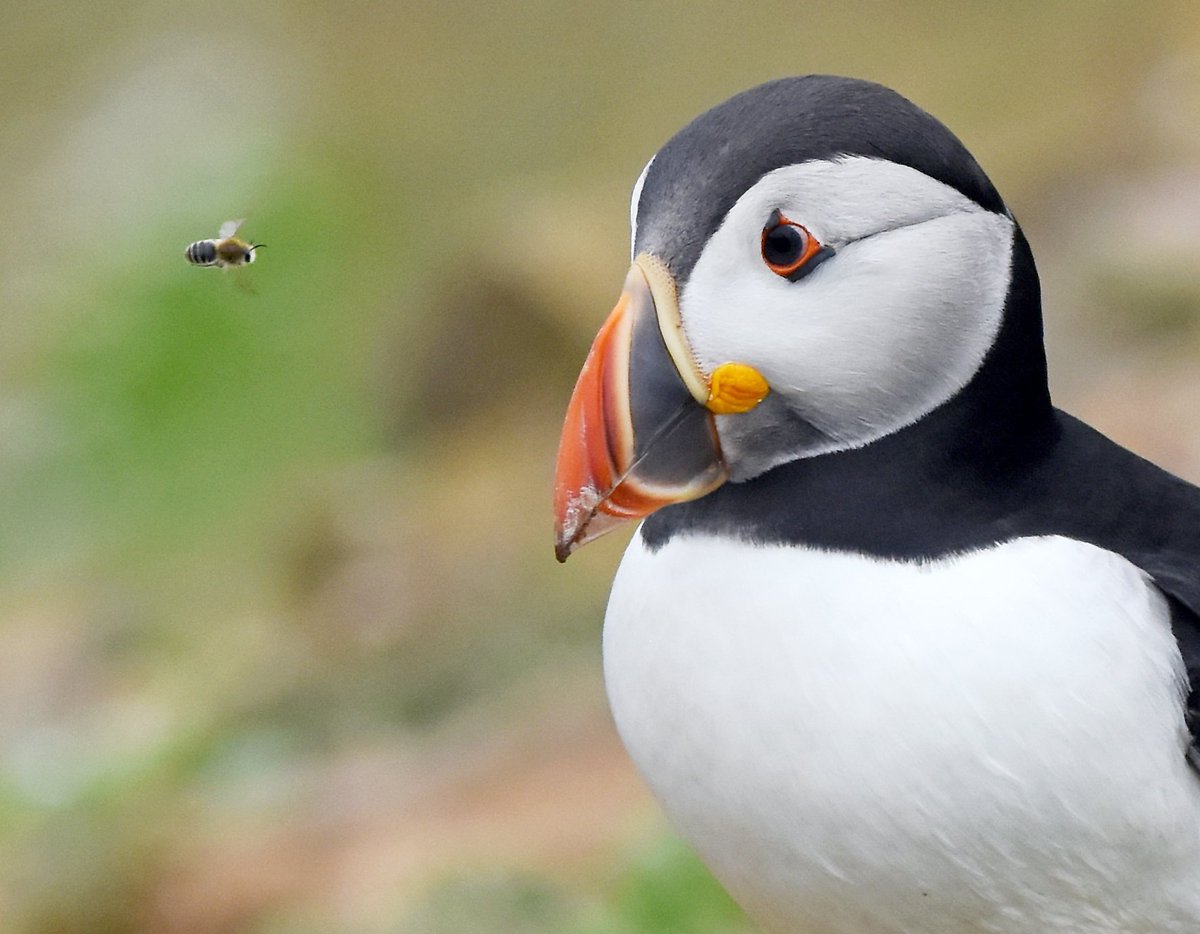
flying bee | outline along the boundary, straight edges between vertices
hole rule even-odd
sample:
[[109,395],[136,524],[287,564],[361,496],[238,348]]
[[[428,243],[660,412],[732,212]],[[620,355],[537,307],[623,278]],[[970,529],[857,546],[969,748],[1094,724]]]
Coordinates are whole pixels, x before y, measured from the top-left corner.
[[216,238],[198,241],[191,244],[185,249],[185,256],[190,263],[201,266],[215,266],[227,268],[245,265],[255,261],[257,249],[262,248],[266,244],[252,244],[238,238],[236,234],[245,219],[226,221],[221,227]]

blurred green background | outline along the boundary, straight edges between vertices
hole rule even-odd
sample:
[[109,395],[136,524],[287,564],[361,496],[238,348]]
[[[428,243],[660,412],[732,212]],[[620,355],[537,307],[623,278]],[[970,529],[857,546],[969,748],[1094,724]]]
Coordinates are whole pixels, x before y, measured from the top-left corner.
[[[1054,389],[1059,403],[1184,476],[1200,480],[1200,10],[1185,2],[838,3],[337,4],[262,0],[234,5],[146,2],[5,4],[0,35],[0,308],[0,930],[19,932],[739,932],[748,926],[665,825],[613,736],[601,687],[599,634],[608,584],[626,536],[612,536],[559,567],[553,560],[548,499],[558,427],[578,367],[625,274],[629,188],[649,156],[688,119],[736,91],[773,77],[816,70],[857,75],[891,84],[949,123],[979,158],[1027,229],[1042,270]],[[182,249],[244,215],[246,236],[269,244],[254,267],[229,273],[188,267]]]

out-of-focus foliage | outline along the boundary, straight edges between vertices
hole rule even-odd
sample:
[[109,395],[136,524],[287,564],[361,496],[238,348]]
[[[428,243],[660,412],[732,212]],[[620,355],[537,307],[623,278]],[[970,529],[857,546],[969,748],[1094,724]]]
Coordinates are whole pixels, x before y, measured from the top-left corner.
[[521,874],[504,876],[484,871],[466,872],[430,890],[422,904],[402,921],[402,930],[423,934],[452,930],[466,934],[488,934],[496,930],[554,934],[673,934],[684,930],[693,934],[735,934],[752,930],[734,903],[713,881],[697,858],[674,838],[666,838],[653,846],[633,852],[620,877],[602,886],[600,896],[552,887],[542,878]]
[[[698,111],[757,81],[806,70],[859,74],[897,87],[951,124],[988,169],[1029,233],[1044,274],[1054,385],[1061,401],[1170,468],[1200,478],[1200,286],[1200,12],[1186,3],[847,3],[786,8],[726,3],[330,4],[268,0],[228,7],[120,1],[103,4],[7,4],[0,33],[0,308],[0,888],[0,927],[9,932],[202,931],[744,931],[736,910],[665,829],[608,725],[599,676],[599,627],[622,536],[592,545],[562,569],[552,561],[548,493],[559,421],[578,366],[624,275],[629,187],[651,152]],[[226,273],[187,266],[183,247],[244,215],[246,235],[269,244],[253,267]]]

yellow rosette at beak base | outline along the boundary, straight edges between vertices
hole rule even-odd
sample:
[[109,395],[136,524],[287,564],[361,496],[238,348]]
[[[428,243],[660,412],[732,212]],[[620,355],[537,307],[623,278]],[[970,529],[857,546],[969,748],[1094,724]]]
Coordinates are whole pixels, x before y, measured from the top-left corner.
[[746,364],[734,363],[727,363],[717,367],[713,372],[710,381],[709,396],[705,404],[710,411],[719,415],[744,413],[756,407],[770,391],[767,381],[755,368]]

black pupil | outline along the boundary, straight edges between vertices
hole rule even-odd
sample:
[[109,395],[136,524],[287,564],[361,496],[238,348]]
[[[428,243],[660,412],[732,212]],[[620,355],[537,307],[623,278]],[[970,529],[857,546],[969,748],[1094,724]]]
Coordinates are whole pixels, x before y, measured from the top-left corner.
[[788,266],[796,262],[804,252],[805,244],[804,234],[795,226],[788,224],[779,224],[768,230],[763,240],[762,252],[765,260],[772,265],[781,266]]

